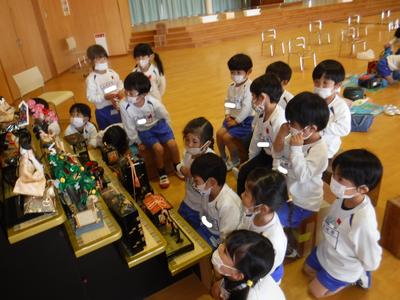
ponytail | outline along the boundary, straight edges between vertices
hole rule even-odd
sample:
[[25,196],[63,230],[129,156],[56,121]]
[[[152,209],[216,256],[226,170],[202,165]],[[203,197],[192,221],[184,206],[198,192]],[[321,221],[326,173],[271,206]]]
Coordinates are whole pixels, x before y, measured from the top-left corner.
[[160,74],[163,75],[164,75],[164,72],[163,65],[159,56],[156,52],[153,52],[154,56],[154,60],[158,69]]

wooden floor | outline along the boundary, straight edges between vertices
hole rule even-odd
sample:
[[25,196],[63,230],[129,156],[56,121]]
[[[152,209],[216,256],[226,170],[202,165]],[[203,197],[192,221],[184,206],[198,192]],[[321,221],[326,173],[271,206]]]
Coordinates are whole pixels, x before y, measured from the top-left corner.
[[[176,138],[181,150],[183,149],[182,129],[187,122],[194,117],[205,116],[213,123],[215,131],[220,127],[224,114],[223,103],[230,78],[226,63],[231,56],[239,52],[247,53],[252,57],[254,66],[251,78],[255,78],[263,73],[268,64],[277,60],[287,60],[287,57],[277,56],[272,58],[260,55],[260,39],[258,31],[252,35],[244,38],[199,48],[159,52],[166,70],[167,86],[164,102],[171,115]],[[400,116],[387,116],[382,114],[376,118],[372,127],[368,133],[352,133],[343,140],[343,149],[364,147],[372,151],[380,157],[384,166],[384,174],[377,212],[379,222],[381,226],[386,201],[400,194],[400,154]],[[400,261],[385,250],[380,269],[373,274],[373,287],[368,292],[352,287],[347,289],[330,299],[399,299],[400,273]],[[338,58],[340,28],[346,25],[343,23],[326,24],[326,28],[333,33],[334,41],[332,45],[315,46],[318,61],[326,59],[338,59],[343,63],[348,74],[357,74],[365,71],[367,62],[345,57]],[[307,292],[308,279],[301,273],[302,260],[300,260],[286,266],[282,286],[287,298],[296,300],[311,299]],[[73,73],[69,72],[47,83],[47,90],[66,89],[73,90],[78,100],[85,103],[85,83],[81,73]],[[294,94],[313,88],[311,74],[313,67],[311,61],[306,61],[306,68],[304,72],[300,71],[298,62],[293,60],[291,64],[294,71],[288,90]],[[377,103],[382,105],[388,103],[400,105],[400,86],[396,85],[368,95]],[[368,47],[379,53],[383,44],[391,37],[386,31],[386,26],[374,26],[369,30]],[[184,193],[184,183],[175,178],[171,178],[172,183],[169,189],[162,192],[175,206],[179,205]],[[130,56],[111,58],[111,65],[123,78],[132,70],[134,63]],[[281,35],[287,38],[306,34],[306,26],[282,31]],[[61,115],[66,119],[68,106],[58,109]],[[378,22],[378,16],[363,19],[362,22]],[[234,189],[236,185],[231,173],[228,181]],[[192,298],[197,298],[199,293],[194,290]],[[399,16],[399,11],[393,14]],[[186,299],[192,299],[188,294]]]

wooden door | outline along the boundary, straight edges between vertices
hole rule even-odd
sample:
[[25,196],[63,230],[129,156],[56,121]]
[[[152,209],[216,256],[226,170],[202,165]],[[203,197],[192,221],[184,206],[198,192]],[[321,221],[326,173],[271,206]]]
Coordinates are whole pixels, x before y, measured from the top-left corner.
[[[21,42],[17,36],[16,32],[12,18],[10,9],[7,0],[0,0],[0,20],[2,36],[2,45],[0,48],[0,58],[5,74],[6,79],[8,83],[9,88],[14,99],[18,99],[20,95],[18,89],[12,76],[13,75],[22,71],[26,69],[26,65],[21,49]],[[29,28],[28,23],[25,27]]]

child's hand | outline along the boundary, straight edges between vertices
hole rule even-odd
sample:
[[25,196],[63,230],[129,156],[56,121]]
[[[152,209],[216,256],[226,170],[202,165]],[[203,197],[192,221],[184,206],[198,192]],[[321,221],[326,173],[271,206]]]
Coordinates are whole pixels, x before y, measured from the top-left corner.
[[191,177],[190,169],[184,166],[183,165],[180,169],[180,171],[186,178]]
[[111,99],[112,104],[114,108],[115,109],[119,111],[120,109],[119,103],[119,99],[116,97],[115,97]]
[[290,145],[293,146],[302,146],[304,143],[304,139],[302,134],[298,134],[296,135],[292,135],[290,141]]
[[228,122],[232,117],[228,114],[226,115],[225,116],[225,121],[227,121]]
[[289,135],[290,131],[290,128],[289,123],[283,123],[281,126],[279,131],[278,134],[281,138],[283,138]]
[[124,90],[120,90],[120,92],[119,90],[116,96],[119,100],[121,100],[125,98],[125,95]]
[[228,128],[238,125],[238,124],[235,119],[231,118],[226,121]]

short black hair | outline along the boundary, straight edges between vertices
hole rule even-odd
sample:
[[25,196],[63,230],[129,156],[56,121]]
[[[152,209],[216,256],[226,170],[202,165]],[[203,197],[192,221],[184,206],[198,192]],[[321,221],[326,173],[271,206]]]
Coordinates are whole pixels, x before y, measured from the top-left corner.
[[292,70],[288,64],[282,61],[277,61],[268,65],[266,69],[265,73],[273,73],[277,75],[281,81],[284,81],[285,80],[289,82],[291,78],[292,74]]
[[250,92],[254,94],[257,98],[263,93],[269,96],[271,103],[278,103],[283,92],[283,90],[280,79],[273,73],[268,73],[262,75],[258,77],[251,83],[250,88]]
[[187,123],[183,130],[183,137],[186,137],[189,133],[194,134],[200,137],[201,143],[203,144],[208,141],[212,141],[210,142],[213,143],[213,128],[212,124],[205,118],[203,117],[199,117],[194,119],[193,119]]
[[92,61],[96,59],[96,58],[100,58],[104,57],[108,58],[108,56],[107,52],[101,45],[95,44],[88,47],[86,53],[87,57]]
[[83,103],[75,103],[70,107],[69,112],[71,114],[75,112],[80,113],[85,117],[88,117],[90,121],[91,117],[91,110],[89,106]]
[[49,105],[47,101],[45,99],[41,98],[32,98],[35,102],[37,104],[41,104],[43,105],[45,109],[49,109]]
[[31,139],[31,134],[29,131],[25,130],[21,130],[19,133],[18,138],[18,142],[20,147],[24,149],[28,150],[32,149],[32,145],[31,143],[32,137]]
[[210,177],[214,178],[217,182],[219,186],[224,186],[226,179],[227,169],[225,163],[222,158],[217,155],[213,153],[206,153],[194,159],[194,160],[191,166],[191,172],[192,176],[200,176],[205,183]]
[[249,56],[245,54],[240,53],[233,56],[228,60],[227,64],[230,71],[244,71],[247,73],[253,66],[252,60]]
[[145,94],[149,92],[151,88],[151,83],[147,76],[140,72],[132,72],[125,78],[124,82],[124,86],[125,90],[130,91],[135,90],[140,94]]
[[383,167],[381,162],[377,156],[369,151],[365,149],[353,149],[341,153],[333,160],[332,167],[332,171],[337,171],[340,176],[347,180],[351,181],[357,187],[365,185],[371,190],[375,188],[381,180],[383,172]]
[[132,54],[134,58],[142,56],[149,56],[154,53],[150,45],[145,43],[138,43],[134,48]]
[[120,155],[124,155],[128,148],[129,148],[129,144],[127,134],[125,130],[119,126],[115,125],[110,127],[105,131],[102,139],[103,143],[105,143],[112,146],[117,150]]
[[323,76],[327,79],[332,80],[337,84],[341,82],[345,79],[345,70],[342,64],[339,62],[335,60],[328,59],[321,62],[314,68],[312,75],[313,80],[319,79]]
[[329,120],[329,109],[327,104],[325,100],[319,96],[313,93],[309,92],[302,92],[293,97],[288,103],[285,112],[285,117],[288,122],[296,122],[303,128],[310,125],[316,125],[319,131],[323,130],[326,127]]
[[276,212],[288,199],[288,193],[286,181],[285,176],[281,173],[277,171],[272,170],[265,168],[257,168],[252,170],[249,174],[246,179],[246,186],[250,189],[252,197],[255,201],[255,205],[266,204],[269,208]]
[[399,38],[400,38],[400,27],[398,28],[397,28],[394,34],[394,37]]

